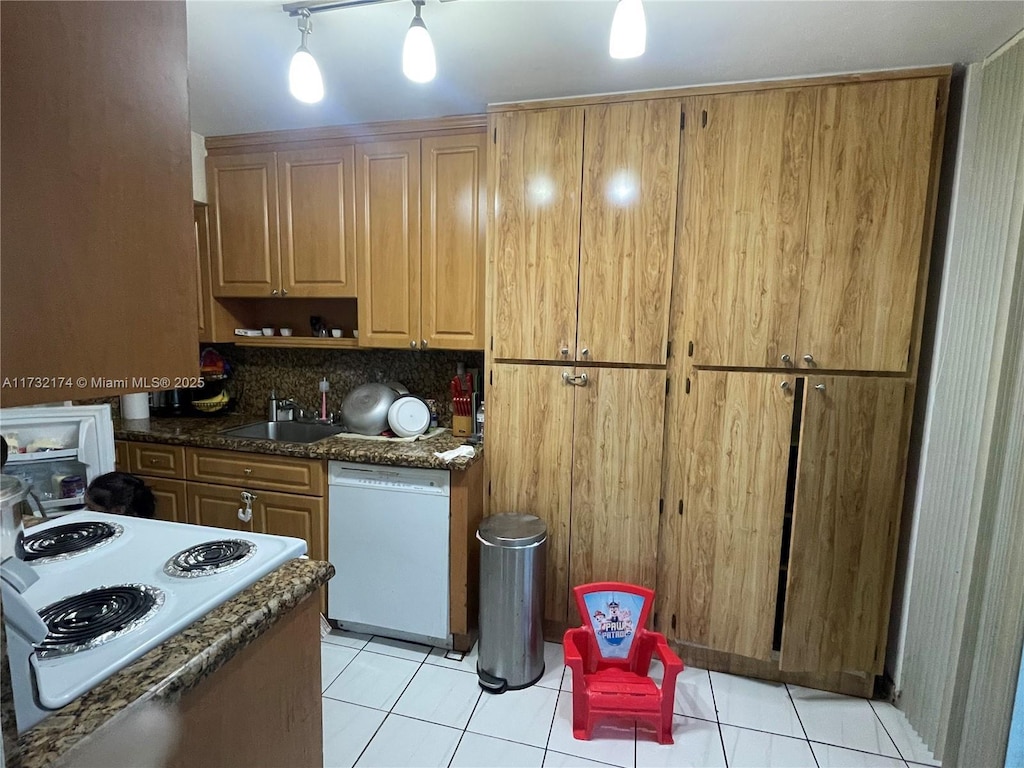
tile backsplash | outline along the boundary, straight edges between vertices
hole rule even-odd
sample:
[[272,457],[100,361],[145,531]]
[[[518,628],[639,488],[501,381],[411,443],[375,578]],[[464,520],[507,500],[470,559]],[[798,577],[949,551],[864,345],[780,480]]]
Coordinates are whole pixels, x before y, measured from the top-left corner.
[[295,349],[288,349],[213,345],[232,364],[235,395],[241,397],[237,411],[256,417],[265,416],[269,392],[274,388],[279,398],[291,398],[306,407],[319,408],[319,381],[326,376],[329,383],[328,410],[339,414],[344,397],[356,386],[369,382],[401,382],[415,395],[436,400],[440,425],[451,426],[451,401],[449,385],[459,362],[465,363],[467,369],[478,369],[483,378],[484,354],[480,351],[455,352],[451,351]]

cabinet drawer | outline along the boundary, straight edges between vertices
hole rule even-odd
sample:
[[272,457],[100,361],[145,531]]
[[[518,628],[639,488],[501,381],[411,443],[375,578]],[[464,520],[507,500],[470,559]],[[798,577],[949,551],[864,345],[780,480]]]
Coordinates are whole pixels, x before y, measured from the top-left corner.
[[119,472],[130,472],[129,459],[129,444],[124,441],[115,441],[114,448],[115,470]]
[[133,442],[128,444],[129,462],[130,471],[135,474],[178,479],[185,479],[185,449],[180,446],[173,446]]
[[276,456],[272,457],[228,451],[197,449],[190,449],[188,453],[187,476],[189,480],[233,485],[249,488],[286,491],[316,496],[323,496],[323,467],[321,461]]

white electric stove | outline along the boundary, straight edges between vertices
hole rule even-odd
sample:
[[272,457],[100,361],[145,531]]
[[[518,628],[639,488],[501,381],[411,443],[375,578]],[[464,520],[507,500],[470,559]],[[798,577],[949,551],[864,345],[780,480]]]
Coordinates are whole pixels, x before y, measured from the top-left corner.
[[[19,732],[25,730],[89,690],[289,560],[306,553],[306,543],[300,539],[89,512],[76,512],[26,530],[22,566],[27,565],[38,579],[16,591],[5,589],[4,599]],[[16,598],[21,598],[46,624],[46,638],[27,640],[25,632],[12,631],[12,622],[17,622],[17,610],[10,611]],[[5,572],[5,583],[15,578]]]

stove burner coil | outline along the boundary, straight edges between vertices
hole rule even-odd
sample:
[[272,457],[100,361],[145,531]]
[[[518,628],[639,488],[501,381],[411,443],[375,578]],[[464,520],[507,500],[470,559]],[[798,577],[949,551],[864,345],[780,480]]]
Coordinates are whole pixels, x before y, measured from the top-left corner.
[[123,533],[124,528],[120,524],[95,521],[86,521],[56,526],[25,536],[23,540],[24,560],[39,565],[75,557],[112,541]]
[[201,543],[177,553],[165,564],[164,571],[168,576],[190,578],[211,575],[236,567],[251,558],[256,550],[256,545],[249,541],[238,539],[226,539]]
[[53,658],[93,648],[131,631],[150,619],[163,604],[165,599],[163,591],[154,587],[138,584],[126,584],[115,586],[98,588],[64,598],[40,610],[39,614],[49,631],[45,639],[35,647],[39,658]]

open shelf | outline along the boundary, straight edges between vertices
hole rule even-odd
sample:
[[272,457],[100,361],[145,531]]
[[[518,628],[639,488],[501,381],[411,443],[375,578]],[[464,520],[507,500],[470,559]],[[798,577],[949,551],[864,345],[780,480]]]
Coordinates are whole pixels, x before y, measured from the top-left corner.
[[234,343],[239,346],[269,347],[282,348],[312,348],[353,349],[359,347],[359,341],[353,338],[287,337],[274,336],[270,337],[239,337],[234,338]]

